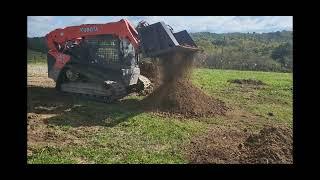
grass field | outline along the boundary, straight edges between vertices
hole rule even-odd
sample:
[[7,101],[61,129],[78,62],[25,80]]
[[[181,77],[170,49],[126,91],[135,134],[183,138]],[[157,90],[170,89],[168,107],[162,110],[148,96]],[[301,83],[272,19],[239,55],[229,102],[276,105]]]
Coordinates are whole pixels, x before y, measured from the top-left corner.
[[[257,133],[263,126],[270,124],[292,127],[293,112],[292,103],[292,95],[293,81],[291,73],[280,73],[226,70],[202,69],[194,69],[192,76],[193,83],[208,94],[225,102],[232,110],[225,116],[219,116],[212,118],[185,119],[160,116],[154,113],[142,112],[136,102],[145,97],[139,96],[129,96],[120,102],[110,104],[106,104],[68,96],[62,95],[54,90],[54,82],[46,77],[46,64],[28,64],[28,163],[154,163],[189,163],[186,153],[189,145],[193,138],[205,133],[211,128],[222,127],[227,129],[246,130]],[[261,86],[242,85],[228,82],[233,79],[250,79],[260,80],[267,85]]]

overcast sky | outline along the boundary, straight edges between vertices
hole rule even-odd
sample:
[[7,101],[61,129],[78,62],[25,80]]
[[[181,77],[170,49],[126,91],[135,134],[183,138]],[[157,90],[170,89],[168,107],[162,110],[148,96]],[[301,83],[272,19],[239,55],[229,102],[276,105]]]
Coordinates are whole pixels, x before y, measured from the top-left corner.
[[183,30],[187,30],[189,32],[210,32],[214,33],[237,32],[254,32],[258,33],[279,31],[286,30],[292,30],[293,24],[292,16],[28,16],[27,21],[27,33],[28,37],[39,37],[44,35],[57,28],[63,28],[67,26],[86,24],[105,23],[118,21],[123,18],[127,19],[135,26],[142,20],[146,21],[150,24],[161,21],[163,21],[171,26],[175,32]]

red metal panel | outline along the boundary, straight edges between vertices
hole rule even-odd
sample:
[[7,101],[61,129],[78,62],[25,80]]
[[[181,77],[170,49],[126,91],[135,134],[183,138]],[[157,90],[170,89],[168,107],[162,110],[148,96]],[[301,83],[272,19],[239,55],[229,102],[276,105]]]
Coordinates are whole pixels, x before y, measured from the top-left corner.
[[136,49],[137,49],[139,45],[138,34],[134,27],[130,24],[130,22],[124,19],[120,20],[121,21],[102,24],[85,24],[78,26],[73,26],[67,27],[63,29],[57,29],[53,31],[46,35],[46,36],[48,47],[51,51],[52,50],[56,49],[54,42],[58,43],[63,45],[66,41],[73,40],[82,37],[107,34],[112,34],[117,36],[120,38],[125,38],[129,40]]
[[49,55],[50,53],[55,59],[56,60],[54,65],[54,69],[62,69],[67,62],[70,61],[70,56],[56,51],[49,51]]

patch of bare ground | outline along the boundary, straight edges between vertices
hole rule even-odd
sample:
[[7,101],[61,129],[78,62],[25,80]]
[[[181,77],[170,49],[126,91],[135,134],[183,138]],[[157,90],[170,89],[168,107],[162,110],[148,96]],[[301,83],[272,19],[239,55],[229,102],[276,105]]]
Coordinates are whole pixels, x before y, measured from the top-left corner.
[[206,134],[193,138],[187,149],[187,157],[191,163],[198,164],[247,164],[255,163],[262,164],[288,164],[293,163],[292,144],[292,129],[281,126],[266,126],[257,133],[244,129],[232,128],[224,126],[211,126]]

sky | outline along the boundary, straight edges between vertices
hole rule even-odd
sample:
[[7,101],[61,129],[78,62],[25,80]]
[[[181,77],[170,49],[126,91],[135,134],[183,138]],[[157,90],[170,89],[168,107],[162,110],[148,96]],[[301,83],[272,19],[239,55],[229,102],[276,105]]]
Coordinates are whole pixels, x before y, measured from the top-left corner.
[[292,16],[28,16],[27,21],[27,33],[28,37],[39,37],[44,36],[51,31],[60,28],[84,24],[100,24],[119,21],[121,19],[128,19],[135,27],[140,21],[145,20],[150,24],[162,21],[171,26],[174,30],[176,32],[183,30],[187,30],[189,32],[206,32],[217,33],[240,32],[257,32],[255,33],[272,32],[286,30],[292,30],[293,24],[293,20]]

